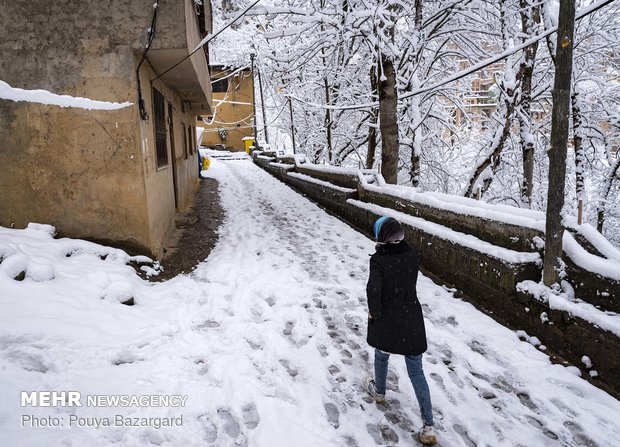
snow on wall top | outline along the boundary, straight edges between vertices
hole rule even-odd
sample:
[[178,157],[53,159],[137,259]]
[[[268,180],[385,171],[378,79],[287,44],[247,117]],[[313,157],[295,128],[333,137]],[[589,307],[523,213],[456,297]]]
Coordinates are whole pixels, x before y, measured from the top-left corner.
[[357,191],[351,188],[347,188],[332,184],[332,183],[316,179],[310,176],[304,174],[292,172],[288,172],[287,175],[291,177],[296,178],[312,183],[330,188],[341,192],[348,193],[353,193]]
[[444,226],[388,208],[355,200],[350,199],[346,201],[355,206],[362,208],[380,215],[386,215],[394,218],[403,223],[422,230],[428,233],[488,255],[506,262],[514,264],[532,262],[540,263],[541,259],[539,253],[528,253],[520,252],[497,246],[479,239],[474,236],[458,232]]
[[620,337],[620,315],[607,311],[603,311],[590,304],[579,299],[565,292],[555,292],[541,283],[537,283],[531,280],[527,280],[517,284],[517,290],[529,293],[538,301],[548,304],[550,308],[568,312],[570,315],[578,317],[595,325]]
[[319,165],[305,162],[305,160],[301,162],[296,157],[296,165],[305,169],[312,170],[317,172],[321,172],[333,174],[338,174],[356,176],[359,170],[354,168],[344,168],[335,166],[325,165]]
[[21,101],[66,107],[71,107],[92,110],[115,110],[125,108],[130,106],[134,103],[128,102],[121,103],[101,101],[80,97],[75,97],[67,95],[58,95],[42,89],[32,90],[28,90],[11,87],[8,83],[0,80],[0,99],[5,99],[17,102]]
[[516,208],[503,205],[495,205],[468,198],[441,193],[427,192],[420,192],[413,188],[409,187],[392,185],[376,186],[365,183],[364,188],[370,191],[386,194],[432,207],[438,209],[454,212],[463,215],[473,216],[538,230],[544,232],[545,222],[544,213],[527,209]]

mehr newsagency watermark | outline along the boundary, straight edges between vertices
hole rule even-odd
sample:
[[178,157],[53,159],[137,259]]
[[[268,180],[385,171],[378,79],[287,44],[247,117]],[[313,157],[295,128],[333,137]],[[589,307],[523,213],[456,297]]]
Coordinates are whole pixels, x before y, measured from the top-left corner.
[[[20,403],[22,407],[98,407],[119,409],[120,408],[160,408],[164,407],[175,408],[185,407],[188,395],[170,395],[148,394],[143,395],[109,394],[95,394],[83,395],[77,391],[21,391],[20,396]],[[164,427],[179,427],[183,425],[183,415],[164,417],[140,417],[117,414],[107,417],[83,417],[76,414],[42,416],[31,414],[21,414],[21,428],[71,428],[84,427],[97,429],[104,427],[150,427],[156,429]]]

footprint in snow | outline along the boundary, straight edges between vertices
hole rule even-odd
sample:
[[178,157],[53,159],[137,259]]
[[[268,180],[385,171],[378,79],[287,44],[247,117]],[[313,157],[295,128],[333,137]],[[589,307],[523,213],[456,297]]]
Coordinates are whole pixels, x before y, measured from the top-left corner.
[[446,322],[454,327],[458,326],[458,322],[456,320],[455,316],[451,316],[447,318]]
[[198,367],[199,367],[198,374],[203,375],[209,370],[208,366],[204,358],[199,358],[194,360],[194,364]]
[[283,334],[288,337],[290,337],[294,328],[295,324],[295,323],[291,321],[287,321],[289,322],[286,322],[285,327],[283,330]]
[[347,341],[347,345],[352,349],[356,351],[360,349],[361,347],[359,344],[352,340],[348,340],[350,341]]
[[453,368],[449,368],[448,375],[448,376],[459,388],[463,388],[465,386],[463,382],[458,376],[456,372],[455,372]]
[[326,346],[322,345],[318,345],[317,348],[319,352],[322,357],[327,357],[329,354],[327,349]]
[[207,415],[201,415],[198,419],[202,424],[205,437],[205,441],[209,443],[213,443],[217,440],[218,432],[217,426],[211,421]]
[[280,359],[279,361],[281,365],[285,368],[288,374],[293,378],[297,376],[299,372],[296,368],[291,366],[289,361],[285,359]]
[[224,408],[219,408],[217,412],[224,425],[223,426],[223,430],[226,434],[232,438],[237,438],[241,434],[240,427],[238,422],[230,412],[229,410]]
[[539,409],[538,408],[532,401],[530,397],[527,393],[523,392],[519,392],[518,391],[517,396],[522,404],[531,410],[537,413],[539,413]]
[[202,330],[215,329],[221,327],[220,323],[214,320],[207,320],[205,321],[200,323],[196,325],[196,329]]
[[491,383],[491,385],[495,388],[508,393],[515,393],[516,391],[514,387],[504,378],[503,377],[499,377],[499,378]]
[[394,392],[398,392],[399,390],[399,378],[397,374],[392,370],[388,370],[386,385],[386,389]]
[[253,350],[261,350],[264,348],[263,347],[261,342],[257,340],[253,340],[249,338],[245,338],[245,340],[249,347]]
[[468,447],[477,447],[477,445],[469,436],[465,428],[458,424],[454,424],[456,425],[453,425],[453,429],[460,435],[464,442]]
[[398,443],[399,437],[393,429],[387,425],[383,424],[380,425],[376,424],[367,424],[366,427],[368,432],[376,443],[380,445],[386,443],[393,445]]
[[331,330],[326,333],[331,337],[335,344],[339,345],[343,343],[344,343],[344,339],[339,335],[337,331]]
[[339,426],[339,419],[340,413],[338,409],[335,404],[331,403],[325,403],[324,406],[327,415],[328,421],[333,427],[337,429]]
[[481,355],[486,357],[486,352],[481,344],[476,340],[472,340],[468,345],[472,351],[473,351]]
[[260,418],[258,412],[254,403],[248,403],[242,407],[242,414],[244,425],[249,429],[253,429],[257,427],[260,421]]
[[425,360],[432,364],[437,364],[438,362],[438,361],[435,357],[431,355],[427,355],[425,358]]
[[343,439],[343,441],[342,445],[346,447],[359,447],[359,445],[355,439],[353,437],[349,436],[345,436]]
[[341,351],[341,353],[342,357],[347,359],[351,359],[353,356],[351,352],[345,349]]
[[551,439],[556,440],[558,439],[558,436],[554,433],[548,429],[537,419],[531,416],[527,415],[526,418],[528,422],[531,425],[536,428],[537,428],[543,432],[543,434]]
[[573,437],[575,445],[586,447],[599,447],[596,443],[586,435],[583,433],[582,428],[578,423],[568,420],[570,421],[565,421],[563,425],[567,427],[570,431]]
[[251,310],[252,318],[255,323],[261,323],[265,321],[263,317],[263,312],[264,312],[262,308],[258,306],[254,306]]
[[437,384],[441,390],[450,402],[454,405],[456,405],[456,401],[454,397],[448,392],[445,386],[443,379],[439,374],[435,373],[431,373],[430,376]]
[[313,298],[312,300],[315,304],[316,309],[317,308],[324,309],[326,308],[326,305],[321,300],[317,298]]

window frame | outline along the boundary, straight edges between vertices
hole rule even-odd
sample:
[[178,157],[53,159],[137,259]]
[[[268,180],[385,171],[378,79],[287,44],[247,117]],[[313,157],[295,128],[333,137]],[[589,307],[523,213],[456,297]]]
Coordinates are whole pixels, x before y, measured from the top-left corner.
[[166,100],[164,95],[154,86],[152,86],[152,97],[153,119],[154,142],[155,162],[157,170],[167,168],[170,164],[170,158],[168,152],[168,132],[167,128],[168,124],[166,118]]

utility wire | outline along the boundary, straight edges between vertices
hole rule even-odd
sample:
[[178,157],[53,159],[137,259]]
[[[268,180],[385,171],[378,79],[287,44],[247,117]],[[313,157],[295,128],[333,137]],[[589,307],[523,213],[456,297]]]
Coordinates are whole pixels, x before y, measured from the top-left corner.
[[149,117],[148,113],[147,113],[142,93],[140,78],[140,68],[146,57],[155,36],[155,30],[158,7],[159,7],[159,0],[157,0],[153,5],[153,9],[154,9],[150,28],[148,29],[147,40],[143,54],[141,59],[136,69],[136,73],[138,92],[138,103],[139,113],[142,120],[148,121]]
[[239,19],[245,15],[250,9],[260,2],[260,0],[256,0],[251,4],[239,13],[222,28],[214,34],[208,35],[198,44],[194,50],[163,72],[150,81],[155,81],[175,68],[183,62],[188,59],[205,45],[224,31],[232,25]]
[[[428,92],[460,79],[500,61],[521,50],[549,36],[557,31],[557,25],[541,34],[524,42],[523,43],[500,54],[484,60],[476,64],[449,77],[444,80],[426,87],[414,90],[398,97],[399,100],[408,98]],[[343,106],[334,106],[318,104],[305,101],[293,95],[289,94],[286,96],[310,107],[314,108],[336,110],[352,110],[376,108],[380,105],[378,101],[362,104]],[[575,18],[576,21],[588,16],[616,0],[602,0],[578,12]]]

